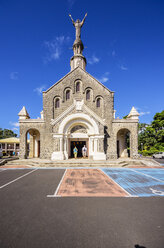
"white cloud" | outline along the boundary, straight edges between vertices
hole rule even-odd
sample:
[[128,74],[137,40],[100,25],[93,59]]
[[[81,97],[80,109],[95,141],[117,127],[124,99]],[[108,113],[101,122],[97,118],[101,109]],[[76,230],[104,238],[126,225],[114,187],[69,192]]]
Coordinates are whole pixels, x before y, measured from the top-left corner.
[[112,52],[112,56],[115,57],[116,55],[116,53],[114,49]]
[[99,81],[102,83],[104,83],[108,81],[109,79],[108,75],[111,74],[109,72],[105,72],[103,76],[97,79]]
[[9,123],[10,125],[15,127],[19,127],[19,122],[12,122],[10,121]]
[[62,35],[63,36],[59,36],[54,39],[50,41],[46,41],[44,42],[44,46],[47,50],[47,54],[45,58],[44,57],[44,61],[45,63],[60,59],[60,57],[63,51],[63,46],[70,41],[70,37],[68,36],[66,37]]
[[11,129],[14,131],[18,131],[19,129],[15,127]]
[[41,85],[41,86],[34,89],[34,92],[37,92],[38,95],[41,95],[43,90],[47,87],[45,85]]
[[12,127],[13,125],[12,130],[14,131],[18,131],[19,129],[19,122],[12,122],[10,121],[9,123]]
[[150,114],[150,111],[146,111],[148,112],[139,112],[140,116],[146,115]]
[[[147,115],[151,113],[150,111],[144,111],[140,108],[139,107],[135,107],[135,108],[138,112],[140,115],[140,116]],[[146,106],[145,108],[147,108]]]
[[109,79],[108,77],[102,77],[102,79],[101,77],[99,81],[103,83],[107,82]]
[[126,71],[129,69],[125,66],[123,65],[121,65],[119,66],[121,70]]
[[101,60],[99,58],[94,55],[92,55],[92,57],[87,59],[88,63],[92,65],[93,64],[97,63]]
[[10,79],[13,80],[17,80],[18,78],[18,72],[11,72],[10,75]]
[[76,1],[77,0],[67,0],[69,8],[73,8],[72,7]]

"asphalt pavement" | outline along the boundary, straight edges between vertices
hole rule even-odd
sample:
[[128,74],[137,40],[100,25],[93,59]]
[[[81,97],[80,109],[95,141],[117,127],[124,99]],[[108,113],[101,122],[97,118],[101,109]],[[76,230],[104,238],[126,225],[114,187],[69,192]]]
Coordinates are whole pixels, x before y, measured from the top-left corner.
[[[53,194],[59,184],[65,170],[57,170],[46,169],[42,170],[37,170],[1,189],[0,192],[0,247],[3,248],[52,248],[107,248],[133,248],[137,247],[154,248],[164,248],[164,217],[163,213],[164,203],[164,197],[146,197],[141,198],[137,197],[133,198],[127,197],[60,197],[48,198],[46,194]],[[5,183],[9,180],[22,176],[22,171],[28,174],[27,170],[14,170],[10,171],[4,171],[0,173],[0,182]]]

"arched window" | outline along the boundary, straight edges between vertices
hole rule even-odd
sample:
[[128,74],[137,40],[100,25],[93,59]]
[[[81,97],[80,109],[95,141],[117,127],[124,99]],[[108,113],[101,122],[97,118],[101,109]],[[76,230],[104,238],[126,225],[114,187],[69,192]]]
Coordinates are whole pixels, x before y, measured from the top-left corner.
[[96,107],[100,107],[100,103],[101,99],[99,98],[97,98],[96,105]]
[[55,101],[55,108],[59,108],[60,106],[60,99],[58,97]]
[[86,93],[86,100],[90,100],[90,90],[87,90]]
[[77,82],[76,85],[76,92],[79,92],[80,90],[80,82]]
[[70,99],[70,90],[67,90],[66,93],[66,101]]

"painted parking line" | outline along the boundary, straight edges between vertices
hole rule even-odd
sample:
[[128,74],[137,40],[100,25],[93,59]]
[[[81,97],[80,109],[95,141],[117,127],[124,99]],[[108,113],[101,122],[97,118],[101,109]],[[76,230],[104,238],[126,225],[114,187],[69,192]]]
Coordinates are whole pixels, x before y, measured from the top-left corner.
[[108,174],[106,173],[102,170],[101,171],[107,175],[110,179],[111,180],[121,188],[127,195],[127,196],[132,197],[131,193],[130,195],[129,192],[127,191],[122,187],[120,186],[122,185],[120,185],[109,176],[109,172]]
[[47,197],[60,197],[62,196],[58,195],[58,191],[63,180],[67,170],[67,168],[64,172],[62,177],[53,195],[47,195]]
[[0,185],[0,189],[1,189],[11,184],[24,177],[32,173],[37,170],[39,169],[35,169],[33,170],[32,170],[29,172],[11,181],[1,186]]
[[119,186],[105,174],[100,170],[98,169],[68,169],[63,178],[59,188],[58,187],[58,191],[57,195],[64,197],[110,197],[108,196],[119,197],[117,196],[123,197],[128,196],[128,193],[127,193]]
[[152,177],[152,178],[164,183],[164,169],[150,168],[152,169],[148,168],[150,169],[132,169],[135,171],[139,173],[139,172],[145,175]]
[[2,169],[1,168],[0,173],[6,170],[8,169]]
[[146,175],[138,173],[132,169],[127,169],[101,169],[108,175],[123,188],[130,194],[133,196],[145,197],[150,196],[162,196],[164,191],[164,183],[156,179],[154,179],[148,175]]

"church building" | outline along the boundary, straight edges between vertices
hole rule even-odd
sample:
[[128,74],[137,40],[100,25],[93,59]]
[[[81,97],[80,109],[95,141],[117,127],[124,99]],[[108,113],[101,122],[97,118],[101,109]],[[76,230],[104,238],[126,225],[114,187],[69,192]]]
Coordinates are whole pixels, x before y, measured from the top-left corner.
[[[76,145],[78,151],[77,158],[82,157],[82,148],[85,144],[87,148],[87,158],[94,160],[103,160],[116,159],[120,157],[125,157],[138,158],[138,113],[133,106],[126,119],[115,119],[114,100],[114,92],[106,87],[86,71],[86,59],[83,55],[83,51],[84,47],[81,38],[81,28],[85,21],[86,15],[82,21],[78,20],[74,21],[70,15],[71,19],[76,31],[76,37],[73,46],[73,55],[70,61],[71,71],[62,78],[43,93],[43,110],[41,113],[41,118],[35,119],[31,119],[25,107],[19,112],[20,136],[20,150],[19,154],[20,158],[29,158],[40,157],[41,159],[62,160],[67,160],[73,158],[73,150]],[[27,144],[28,136],[30,139],[30,145]]]

